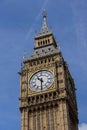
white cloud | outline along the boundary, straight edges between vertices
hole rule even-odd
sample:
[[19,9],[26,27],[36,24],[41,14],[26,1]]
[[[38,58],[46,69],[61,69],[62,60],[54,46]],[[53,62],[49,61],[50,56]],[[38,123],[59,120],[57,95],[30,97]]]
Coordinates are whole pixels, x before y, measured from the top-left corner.
[[87,130],[87,124],[85,123],[83,123],[79,125],[79,130]]

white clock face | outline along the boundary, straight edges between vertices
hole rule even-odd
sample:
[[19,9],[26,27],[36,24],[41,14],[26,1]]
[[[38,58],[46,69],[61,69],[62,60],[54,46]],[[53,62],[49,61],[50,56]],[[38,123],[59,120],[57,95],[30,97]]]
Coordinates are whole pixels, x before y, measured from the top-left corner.
[[49,71],[44,70],[40,71],[34,74],[31,78],[29,83],[31,88],[36,91],[41,91],[47,89],[49,86],[50,88],[50,86],[53,82],[54,81],[53,74]]

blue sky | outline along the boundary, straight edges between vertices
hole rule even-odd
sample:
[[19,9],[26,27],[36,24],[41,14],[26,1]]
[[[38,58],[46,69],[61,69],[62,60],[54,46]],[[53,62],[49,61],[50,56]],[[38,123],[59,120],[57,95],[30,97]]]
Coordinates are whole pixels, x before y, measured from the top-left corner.
[[23,61],[23,54],[25,49],[27,52],[27,56],[28,56],[32,53],[34,45],[34,38],[35,34],[40,28],[42,24],[42,13],[44,8],[46,8],[47,12],[47,21],[49,26],[52,30],[57,42],[59,41],[60,43],[61,50],[63,54],[63,56],[68,63],[70,70],[71,73],[74,78],[77,90],[78,112],[79,110],[79,130],[87,130],[87,100],[86,102],[87,96],[87,1],[85,0],[36,0],[38,1],[32,0],[0,0],[0,74],[1,72],[0,81],[0,130],[19,130],[20,128],[20,121],[19,102],[18,97],[19,99],[19,87],[20,89],[19,83],[20,83],[19,79],[20,79],[18,74],[16,73],[20,70],[20,66],[22,59]]

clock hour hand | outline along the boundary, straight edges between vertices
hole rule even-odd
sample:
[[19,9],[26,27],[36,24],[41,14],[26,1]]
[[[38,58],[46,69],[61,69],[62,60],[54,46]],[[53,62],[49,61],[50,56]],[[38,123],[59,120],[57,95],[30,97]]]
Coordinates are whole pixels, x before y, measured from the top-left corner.
[[36,79],[40,80],[42,79],[38,78]]
[[43,79],[42,78],[38,78],[39,81],[43,82]]

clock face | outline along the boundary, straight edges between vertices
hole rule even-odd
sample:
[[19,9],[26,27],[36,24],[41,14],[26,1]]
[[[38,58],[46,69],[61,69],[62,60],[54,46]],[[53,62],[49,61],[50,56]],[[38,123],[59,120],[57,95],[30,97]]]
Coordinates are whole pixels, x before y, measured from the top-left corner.
[[47,89],[49,86],[50,88],[50,86],[53,82],[54,81],[53,74],[49,71],[44,70],[40,71],[34,74],[31,78],[29,83],[31,88],[36,91],[41,91]]

